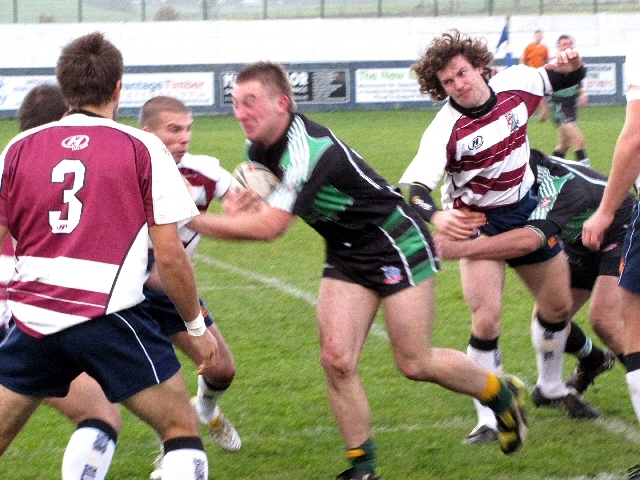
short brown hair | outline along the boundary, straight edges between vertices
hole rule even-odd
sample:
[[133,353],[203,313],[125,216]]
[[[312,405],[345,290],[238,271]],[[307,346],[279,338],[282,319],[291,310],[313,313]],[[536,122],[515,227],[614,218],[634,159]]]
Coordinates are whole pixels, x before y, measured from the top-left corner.
[[292,89],[287,72],[282,65],[274,62],[264,61],[259,61],[244,67],[238,74],[234,82],[240,84],[252,80],[258,80],[273,93],[277,95],[282,94],[286,95],[289,100],[289,111],[292,112],[296,110],[296,105]]
[[21,131],[36,127],[50,122],[58,120],[65,114],[68,108],[62,95],[61,89],[57,85],[47,84],[41,84],[31,89],[24,98],[17,115]]
[[169,112],[181,114],[190,114],[192,110],[180,100],[169,96],[156,96],[146,101],[144,105],[141,108],[139,122],[140,127],[148,126],[155,130],[161,113],[165,112]]
[[433,39],[423,55],[412,65],[411,70],[417,75],[421,93],[428,94],[435,101],[441,101],[447,99],[447,94],[437,76],[437,72],[444,68],[452,58],[462,54],[469,61],[474,68],[483,67],[483,76],[487,82],[493,73],[490,67],[493,61],[493,55],[487,47],[486,40],[479,38],[474,38],[461,34],[456,28]]
[[124,70],[123,58],[119,50],[98,31],[75,39],[64,47],[57,63],[56,70],[56,76],[67,104],[72,108],[80,108],[87,105],[100,106],[107,104],[111,99],[118,83],[122,78]]

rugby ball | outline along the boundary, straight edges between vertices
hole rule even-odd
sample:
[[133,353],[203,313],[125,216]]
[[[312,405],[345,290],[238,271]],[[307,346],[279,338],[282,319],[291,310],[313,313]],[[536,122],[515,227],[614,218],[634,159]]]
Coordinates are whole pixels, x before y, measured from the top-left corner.
[[276,175],[263,165],[255,162],[243,162],[236,167],[232,173],[232,176],[235,181],[233,185],[236,190],[243,188],[251,190],[263,199],[267,198],[279,183],[279,180]]

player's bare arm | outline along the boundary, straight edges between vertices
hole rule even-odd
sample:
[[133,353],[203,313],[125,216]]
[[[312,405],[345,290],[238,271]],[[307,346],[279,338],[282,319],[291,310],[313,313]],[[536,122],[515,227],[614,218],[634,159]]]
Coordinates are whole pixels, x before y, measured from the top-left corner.
[[284,233],[295,218],[295,216],[283,210],[272,207],[265,203],[260,203],[256,209],[243,211],[233,215],[219,215],[204,213],[191,220],[188,224],[189,228],[203,235],[220,239],[231,240],[260,240],[265,241],[274,240]]
[[[194,273],[191,263],[179,237],[177,225],[173,224],[156,225],[149,227],[149,233],[154,249],[155,263],[161,281],[165,291],[178,310],[185,323],[190,322],[200,318],[201,314]],[[205,328],[204,333],[192,337],[193,344],[201,355],[202,361],[200,371],[215,365],[217,353],[217,342],[211,333]]]
[[442,259],[455,259],[466,258],[490,260],[504,260],[521,256],[532,252],[542,247],[544,234],[531,228],[523,227],[491,237],[484,235],[470,241],[457,241],[441,234],[435,234],[434,242],[438,256]]

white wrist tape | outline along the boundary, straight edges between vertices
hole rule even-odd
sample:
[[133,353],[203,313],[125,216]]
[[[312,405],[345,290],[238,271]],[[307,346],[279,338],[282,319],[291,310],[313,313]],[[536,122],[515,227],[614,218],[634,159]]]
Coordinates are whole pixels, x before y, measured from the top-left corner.
[[547,238],[545,234],[538,228],[532,225],[524,225],[524,228],[526,228],[532,231],[537,234],[541,241],[541,247],[545,247],[544,246],[547,242]]
[[201,336],[206,332],[206,327],[203,315],[200,312],[197,318],[189,322],[185,322],[186,327],[189,334],[193,336]]

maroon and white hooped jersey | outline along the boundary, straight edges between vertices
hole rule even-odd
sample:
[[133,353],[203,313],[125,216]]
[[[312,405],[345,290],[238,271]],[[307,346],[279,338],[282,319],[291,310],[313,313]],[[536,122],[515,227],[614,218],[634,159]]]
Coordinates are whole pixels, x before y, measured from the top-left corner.
[[400,184],[406,187],[415,182],[421,183],[433,191],[446,173],[441,192],[442,207],[446,209],[468,206],[484,209],[515,204],[527,195],[534,182],[534,176],[529,164],[530,147],[527,132],[528,119],[532,116],[544,95],[553,92],[545,69],[518,65],[504,70],[491,79],[489,84],[497,98],[497,103],[490,111],[476,118],[469,117],[456,110],[449,102],[442,107],[423,135],[418,152],[401,177]]
[[[193,155],[186,152],[178,166],[179,171],[189,183],[188,190],[199,211],[205,212],[213,199],[220,199],[227,192],[232,180],[231,173],[224,169],[217,158],[205,155]],[[202,236],[185,226],[180,226],[180,235],[188,255],[191,259]]]
[[15,243],[15,272],[8,288],[9,306],[20,328],[34,336],[47,335],[93,318],[125,309],[142,302],[148,255],[148,227],[157,224],[168,224],[190,219],[198,213],[170,153],[155,135],[90,114],[75,113],[56,122],[24,132],[12,140],[0,157],[3,167],[0,189],[0,224],[7,225]]

